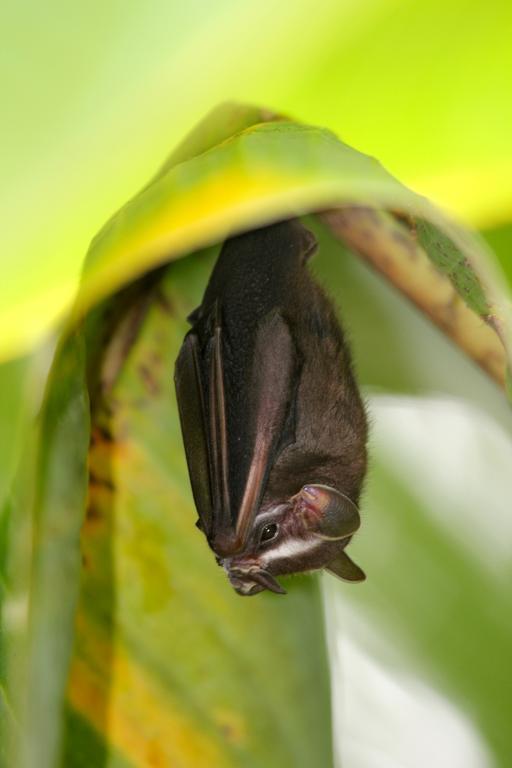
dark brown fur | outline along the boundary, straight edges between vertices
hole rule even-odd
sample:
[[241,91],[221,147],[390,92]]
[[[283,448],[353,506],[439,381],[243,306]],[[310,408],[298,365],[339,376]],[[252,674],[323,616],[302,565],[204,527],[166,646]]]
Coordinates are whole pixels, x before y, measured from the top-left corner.
[[[353,374],[350,353],[332,304],[311,275],[306,263],[316,244],[312,234],[294,219],[228,239],[221,251],[200,307],[191,315],[192,326],[176,364],[176,385],[188,465],[202,529],[228,572],[233,574],[232,583],[243,595],[273,587],[271,575],[327,566],[351,539],[346,533],[337,540],[324,541],[320,528],[307,530],[302,538],[315,537],[307,554],[283,557],[279,562],[269,557],[269,546],[260,543],[260,519],[265,520],[268,512],[279,529],[275,547],[287,537],[295,542],[293,516],[307,503],[320,521],[323,511],[301,493],[305,486],[329,487],[321,496],[332,521],[339,518],[342,531],[348,520],[355,519],[366,468],[367,421],[364,407]],[[256,563],[266,559],[271,564],[255,576]],[[349,572],[343,563],[333,568],[337,573]],[[242,576],[250,567],[252,576]]]

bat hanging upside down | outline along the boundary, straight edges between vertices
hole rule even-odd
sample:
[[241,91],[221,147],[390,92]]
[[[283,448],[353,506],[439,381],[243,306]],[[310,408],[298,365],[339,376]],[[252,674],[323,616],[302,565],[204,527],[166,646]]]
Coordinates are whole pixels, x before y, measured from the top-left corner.
[[189,318],[192,327],[186,336],[176,362],[175,383],[186,456],[200,527],[235,590],[242,595],[253,595],[265,589],[285,594],[275,576],[324,568],[347,581],[362,581],[365,575],[344,551],[360,524],[358,502],[366,470],[367,421],[364,407],[353,375],[349,351],[332,304],[308,272],[307,261],[316,248],[316,238],[296,220],[288,220],[227,239],[214,268],[202,302]]

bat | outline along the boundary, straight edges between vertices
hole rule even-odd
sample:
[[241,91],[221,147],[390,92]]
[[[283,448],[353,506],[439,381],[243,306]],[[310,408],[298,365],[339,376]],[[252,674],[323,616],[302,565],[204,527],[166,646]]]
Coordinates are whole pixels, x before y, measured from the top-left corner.
[[185,337],[175,365],[175,385],[183,439],[193,495],[199,518],[197,524],[237,593],[251,596],[265,589],[285,594],[276,576],[325,568],[345,581],[364,581],[364,573],[344,551],[360,524],[358,505],[367,466],[367,417],[353,372],[350,352],[331,302],[312,276],[306,263],[318,246],[312,233],[294,218],[254,230],[225,240],[199,307],[188,318],[192,327]]

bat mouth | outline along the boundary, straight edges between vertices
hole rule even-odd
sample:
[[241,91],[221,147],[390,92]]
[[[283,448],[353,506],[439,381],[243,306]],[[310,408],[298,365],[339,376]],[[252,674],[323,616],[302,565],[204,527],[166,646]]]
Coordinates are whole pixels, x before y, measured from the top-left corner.
[[252,567],[248,569],[234,568],[228,570],[228,576],[231,584],[237,593],[244,596],[251,596],[265,590],[271,591],[277,594],[286,594],[286,591],[267,570],[259,568]]

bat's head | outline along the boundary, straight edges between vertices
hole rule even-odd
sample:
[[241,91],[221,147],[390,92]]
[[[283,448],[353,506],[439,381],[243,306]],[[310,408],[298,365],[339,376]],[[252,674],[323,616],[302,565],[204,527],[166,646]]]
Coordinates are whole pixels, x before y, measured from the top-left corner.
[[361,581],[365,579],[364,573],[347,556],[344,549],[361,524],[357,507],[347,496],[332,488],[322,485],[307,485],[288,501],[267,505],[259,511],[248,533],[243,549],[230,556],[219,557],[218,561],[225,569],[233,587],[240,595],[253,595],[266,589],[279,593],[286,592],[277,581],[276,576],[326,568],[344,580]]

